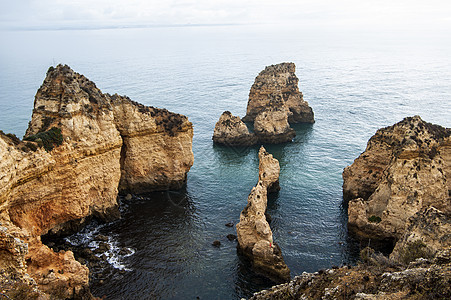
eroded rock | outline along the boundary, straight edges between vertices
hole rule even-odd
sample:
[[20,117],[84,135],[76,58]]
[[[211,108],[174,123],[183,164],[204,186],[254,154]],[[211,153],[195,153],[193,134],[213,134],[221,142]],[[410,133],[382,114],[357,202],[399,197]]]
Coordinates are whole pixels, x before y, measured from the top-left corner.
[[245,123],[237,116],[234,116],[228,111],[223,112],[215,126],[214,132],[212,140],[216,143],[221,144],[229,146],[247,146],[254,145],[257,141],[257,137],[252,133],[250,133]]
[[238,250],[246,256],[252,263],[253,268],[258,272],[277,282],[282,282],[290,279],[290,271],[288,267],[284,262],[280,248],[273,240],[272,232],[266,218],[265,213],[267,206],[267,195],[269,186],[273,190],[278,188],[278,174],[280,169],[278,161],[262,147],[259,152],[260,165],[259,163],[259,180],[256,186],[252,190],[248,198],[248,203],[241,213],[240,218],[240,222],[236,225],[238,245]]
[[404,118],[404,120],[392,126],[378,130],[368,143],[367,148],[343,173],[343,193],[345,199],[349,199],[348,212],[350,228],[362,236],[381,239],[399,239],[404,233],[408,219],[424,208],[432,206],[446,213],[451,209],[449,196],[450,184],[447,178],[451,161],[450,150],[451,146],[450,129],[424,122],[420,117]]
[[0,222],[8,227],[13,236],[28,245],[28,252],[25,256],[27,272],[43,291],[66,298],[86,293],[88,286],[88,269],[75,260],[71,251],[61,251],[56,253],[41,243],[41,236],[47,234],[66,234],[78,229],[92,216],[108,221],[119,216],[117,200],[118,188],[135,192],[176,188],[184,184],[187,173],[193,162],[192,143],[192,125],[185,116],[142,105],[122,96],[103,94],[92,81],[65,66],[60,65],[55,68],[50,68],[42,85],[36,94],[32,118],[25,136],[30,141],[21,141],[13,136],[0,133],[0,212]]
[[289,123],[314,123],[314,116],[311,108],[306,101],[303,100],[303,96],[298,87],[298,79],[295,74],[295,63],[281,63],[274,65],[268,66],[257,76],[249,94],[246,116],[242,119],[246,122],[253,122],[258,114],[270,106],[270,102],[278,101],[292,113],[289,117]]
[[289,126],[288,119],[292,114],[287,108],[282,106],[283,107],[268,107],[258,114],[255,119],[254,124],[254,131],[257,138],[259,142],[264,143],[276,144],[288,142],[292,141],[296,134],[294,130]]

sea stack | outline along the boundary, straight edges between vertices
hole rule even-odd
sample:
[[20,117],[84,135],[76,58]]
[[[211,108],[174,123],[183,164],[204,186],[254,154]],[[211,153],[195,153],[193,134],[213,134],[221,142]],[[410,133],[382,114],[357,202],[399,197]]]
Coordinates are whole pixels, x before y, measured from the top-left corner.
[[422,210],[432,207],[446,214],[450,214],[451,208],[450,194],[451,184],[449,178],[451,170],[451,129],[425,122],[418,116],[406,118],[397,124],[378,130],[369,141],[366,150],[349,166],[343,171],[343,190],[344,200],[349,201],[348,212],[350,229],[362,236],[377,239],[397,240],[402,237],[405,232],[409,219]]
[[248,203],[241,213],[240,218],[240,222],[236,225],[238,244],[238,251],[248,258],[251,262],[254,269],[258,272],[276,282],[284,282],[290,280],[290,271],[283,259],[280,247],[273,241],[272,232],[266,218],[265,214],[267,206],[267,196],[268,190],[274,191],[279,189],[278,181],[280,169],[278,161],[262,147],[259,149],[259,180],[256,186],[252,190],[248,198]]
[[23,141],[12,135],[0,134],[0,243],[0,253],[9,253],[7,257],[0,256],[0,265],[5,266],[4,270],[20,280],[31,277],[40,291],[64,298],[89,296],[88,281],[89,270],[74,259],[71,251],[55,253],[41,242],[41,236],[47,234],[68,234],[77,229],[93,216],[103,220],[111,220],[119,216],[117,200],[118,190],[140,192],[178,188],[184,184],[186,175],[193,163],[192,142],[193,131],[192,125],[185,116],[139,104],[123,96],[104,94],[87,78],[73,71],[67,66],[60,65],[55,68],[51,67],[42,85],[36,94],[32,118]]
[[281,63],[275,65],[267,66],[264,70],[260,72],[250,90],[246,114],[242,121],[249,122],[253,122],[259,113],[266,109],[268,106],[272,106],[270,102],[280,102],[281,106],[286,107],[288,111],[292,112],[288,120],[291,123],[314,123],[314,115],[312,110],[307,101],[303,101],[303,96],[298,87],[299,80],[295,74],[295,63]]
[[227,111],[222,114],[219,120],[216,124],[213,139],[215,143],[223,144],[231,146],[247,146],[259,143],[277,144],[282,143],[291,142],[297,133],[290,127],[289,123],[314,123],[314,116],[311,108],[306,101],[303,100],[303,96],[298,87],[298,79],[295,74],[295,63],[280,63],[282,64],[272,65],[267,67],[256,77],[255,81],[250,90],[246,116],[241,120],[252,123],[255,134],[249,132],[245,124],[241,121],[234,117]]

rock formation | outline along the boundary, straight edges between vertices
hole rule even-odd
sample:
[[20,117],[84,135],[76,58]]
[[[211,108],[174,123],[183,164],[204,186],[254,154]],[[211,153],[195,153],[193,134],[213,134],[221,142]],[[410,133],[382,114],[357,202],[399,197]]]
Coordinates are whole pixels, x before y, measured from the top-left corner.
[[230,146],[248,146],[253,145],[257,142],[257,138],[254,134],[250,133],[245,123],[237,116],[233,116],[229,111],[224,111],[220,117],[219,121],[216,123],[213,136],[213,141],[216,143],[225,145]]
[[288,142],[292,141],[296,134],[294,130],[290,126],[288,122],[289,116],[293,114],[285,107],[268,107],[258,114],[255,119],[254,124],[254,131],[260,143],[267,143],[276,144],[281,143]]
[[298,87],[298,79],[295,74],[295,63],[280,63],[280,64],[268,66],[257,76],[249,94],[246,116],[242,119],[246,122],[250,122],[254,121],[258,114],[262,112],[266,107],[271,106],[270,103],[275,101],[279,102],[292,113],[289,118],[289,123],[314,123],[314,118],[313,111],[306,101],[303,100],[303,96]]
[[405,231],[403,235],[396,244],[390,256],[390,260],[406,264],[419,257],[428,258],[432,258],[439,252],[447,249],[451,249],[451,214],[440,211],[433,207],[429,207],[420,211],[410,218]]
[[12,135],[0,134],[0,223],[10,229],[12,235],[28,244],[28,249],[25,255],[27,271],[42,290],[52,294],[56,292],[70,298],[88,288],[88,269],[75,261],[71,251],[55,253],[40,242],[40,236],[46,234],[64,234],[79,228],[91,215],[107,221],[119,217],[117,201],[118,188],[129,191],[140,192],[180,187],[185,181],[187,173],[193,162],[191,146],[193,133],[192,126],[186,117],[163,110],[141,105],[121,96],[104,94],[87,78],[73,71],[67,66],[60,66],[50,68],[42,85],[36,94],[32,118],[23,142]]
[[343,171],[343,190],[344,198],[349,201],[348,212],[350,228],[363,236],[379,239],[399,239],[404,232],[409,218],[424,208],[433,206],[447,214],[451,209],[450,203],[450,182],[446,179],[450,176],[451,156],[451,130],[443,127],[425,122],[419,117],[404,118],[404,120],[392,126],[378,130],[374,136],[369,140],[366,150],[348,167]]
[[238,244],[238,250],[250,260],[254,269],[258,272],[277,282],[286,281],[290,279],[290,271],[284,261],[282,255],[280,248],[273,240],[272,232],[266,218],[265,214],[267,206],[267,194],[268,190],[277,190],[280,167],[278,161],[262,147],[259,149],[259,180],[256,186],[252,190],[248,198],[248,203],[241,213],[240,218],[240,222],[236,225]]
[[233,116],[227,111],[222,114],[219,121],[216,124],[213,137],[213,141],[217,143],[233,146],[247,146],[259,143],[269,143],[273,144],[289,142],[295,137],[295,131],[290,127],[289,123],[314,123],[313,111],[304,99],[298,87],[298,79],[295,74],[295,67],[294,63],[283,63],[266,67],[256,78],[254,83],[250,91],[246,115],[242,120],[246,122],[253,122],[255,136],[248,132],[246,125]]
[[390,262],[382,256],[376,256],[374,263],[361,263],[354,267],[348,266],[323,270],[313,273],[304,273],[288,283],[278,285],[271,288],[254,294],[249,300],[309,299],[313,300],[334,299],[364,299],[368,300],[387,299],[451,299],[451,292],[449,281],[451,274],[451,249],[439,252],[432,260],[419,259],[413,262],[407,267],[402,267],[390,264]]

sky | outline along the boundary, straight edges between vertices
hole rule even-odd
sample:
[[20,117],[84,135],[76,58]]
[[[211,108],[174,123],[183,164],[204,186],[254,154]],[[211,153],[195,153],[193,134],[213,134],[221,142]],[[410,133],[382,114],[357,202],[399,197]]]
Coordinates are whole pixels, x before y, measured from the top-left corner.
[[47,29],[151,26],[217,24],[278,24],[351,29],[355,28],[378,29],[451,30],[451,1],[443,0],[428,0],[424,1],[412,0],[310,0],[168,0],[161,1],[153,0],[0,0],[0,29]]

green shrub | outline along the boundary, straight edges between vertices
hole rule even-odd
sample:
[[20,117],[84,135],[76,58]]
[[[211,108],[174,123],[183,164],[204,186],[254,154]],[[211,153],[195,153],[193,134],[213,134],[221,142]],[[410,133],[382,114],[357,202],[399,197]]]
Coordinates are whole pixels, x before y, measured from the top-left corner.
[[381,218],[377,216],[373,215],[369,217],[368,220],[368,221],[373,223],[377,223],[381,222]]
[[47,151],[51,151],[55,146],[60,146],[63,142],[63,137],[61,132],[61,128],[53,127],[49,130],[44,132],[40,132],[34,135],[29,136],[24,138],[24,140],[35,142],[37,143],[39,147],[45,147],[43,148]]

